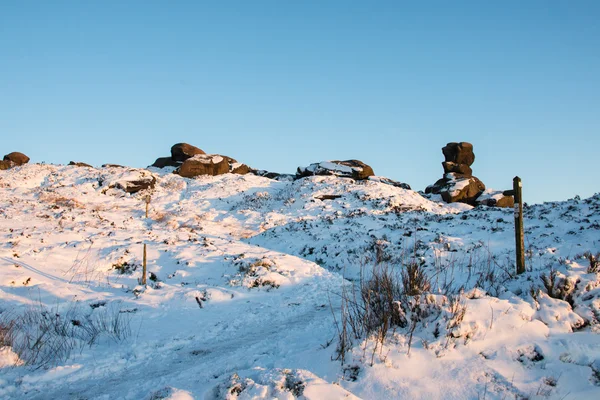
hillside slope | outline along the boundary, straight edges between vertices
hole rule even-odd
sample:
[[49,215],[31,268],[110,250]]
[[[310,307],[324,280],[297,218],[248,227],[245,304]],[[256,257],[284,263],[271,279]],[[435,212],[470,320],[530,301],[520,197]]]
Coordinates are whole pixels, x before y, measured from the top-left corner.
[[[527,273],[517,277],[514,273],[513,210],[449,205],[408,190],[377,182],[318,176],[285,183],[252,175],[226,175],[188,179],[158,169],[94,168],[30,164],[0,173],[0,398],[48,399],[53,398],[101,399],[220,398],[434,398],[443,399],[486,398],[600,398],[600,266],[593,264],[600,247],[600,196],[529,206],[525,210]],[[375,267],[383,265],[399,273],[412,264],[419,265],[431,284],[427,295],[403,297],[412,306],[407,325],[393,327],[381,347],[373,337],[354,337],[341,362],[338,340],[345,294]],[[129,194],[124,191],[129,182],[156,177],[155,189]],[[143,244],[147,245],[149,285],[141,285]],[[152,194],[148,219],[144,219],[146,194]]]

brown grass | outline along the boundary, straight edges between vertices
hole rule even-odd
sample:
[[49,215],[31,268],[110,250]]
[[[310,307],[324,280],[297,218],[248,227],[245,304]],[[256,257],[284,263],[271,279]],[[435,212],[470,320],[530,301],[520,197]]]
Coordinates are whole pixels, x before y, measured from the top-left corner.
[[39,201],[47,204],[56,206],[61,207],[74,209],[75,208],[82,209],[86,207],[82,203],[75,199],[59,195],[55,193],[47,192],[42,192],[39,196]]

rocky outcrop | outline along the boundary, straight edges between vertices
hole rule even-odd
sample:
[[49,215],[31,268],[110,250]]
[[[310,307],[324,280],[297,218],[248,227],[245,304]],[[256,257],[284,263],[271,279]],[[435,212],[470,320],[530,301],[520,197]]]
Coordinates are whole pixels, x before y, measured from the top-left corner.
[[514,196],[507,196],[501,191],[496,191],[488,189],[479,197],[477,198],[476,203],[478,205],[482,205],[492,207],[510,208],[514,207]]
[[183,162],[197,155],[202,155],[206,154],[204,151],[192,145],[185,143],[177,143],[171,147],[171,157],[161,157],[157,158],[155,162],[151,166],[156,168],[175,167],[177,168],[181,166]]
[[4,160],[0,160],[0,170],[7,170],[15,166],[15,165],[12,161]]
[[212,154],[207,154],[202,150],[186,143],[179,143],[171,146],[171,157],[160,157],[150,166],[158,168],[173,167],[177,168],[174,172],[184,177],[190,178],[201,175],[211,175],[213,176],[231,172],[232,173],[243,175],[255,171],[247,165],[239,162],[232,158],[224,155]]
[[503,192],[486,189],[485,185],[477,178],[473,176],[471,166],[475,159],[472,144],[465,142],[451,142],[441,149],[446,160],[442,164],[444,171],[444,176],[434,184],[427,187],[424,193],[440,194],[445,202],[449,203],[456,202],[462,202],[475,206],[480,205],[498,207],[514,207],[514,200],[513,196],[506,196]]
[[206,154],[204,151],[196,147],[186,143],[177,143],[171,147],[171,155],[172,161],[182,162],[197,155],[202,155]]
[[94,167],[86,163],[80,162],[78,162],[70,161],[68,165],[72,166],[83,167],[87,167],[92,168]]
[[285,174],[263,170],[254,170],[250,172],[255,175],[275,180],[280,181],[293,181],[296,179],[296,175],[290,174]]
[[133,177],[134,169],[133,172],[129,173],[126,172],[126,176],[113,183],[109,185],[109,188],[113,188],[120,189],[126,192],[131,194],[136,193],[142,190],[150,189],[154,189],[155,185],[157,181],[156,177],[150,175],[145,177],[145,175]]
[[121,189],[128,193],[136,193],[142,190],[149,189],[154,189],[156,182],[156,178],[153,176],[147,177],[137,180],[129,181],[124,184],[120,183],[114,186]]
[[237,162],[237,160],[227,156],[216,154],[199,154],[184,161],[175,172],[181,176],[190,178],[201,175],[210,175],[214,176],[229,173],[244,175],[253,171],[250,167],[245,164]]
[[460,202],[472,205],[476,205],[476,201],[477,199],[485,189],[485,185],[477,177],[467,177],[453,173],[447,173],[442,179],[438,180],[435,184],[430,186],[426,189],[426,193],[440,194],[445,202],[449,203]]
[[377,182],[408,190],[411,190],[411,188],[408,184],[400,182],[384,177],[374,176],[367,178],[371,181]]
[[330,175],[355,179],[356,180],[363,180],[375,175],[372,168],[368,165],[358,160],[351,160],[339,161],[327,161],[311,164],[307,167],[298,167],[296,175],[299,178],[317,175]]
[[19,152],[12,152],[5,155],[1,161],[0,159],[0,170],[7,170],[16,166],[24,165],[29,162],[30,158],[24,154]]
[[198,154],[184,161],[181,165],[175,172],[176,173],[183,177],[192,178],[201,175],[210,175],[214,176],[224,174],[230,172],[230,166],[228,158],[218,155]]
[[159,157],[161,158],[157,158],[155,162],[150,166],[158,168],[173,167],[179,167],[181,164],[181,162],[175,161],[170,157]]
[[426,188],[425,193],[440,194],[446,203],[460,202],[476,206],[478,197],[485,191],[485,185],[476,177],[472,176],[472,171],[471,166],[475,159],[472,144],[465,142],[451,142],[441,149],[446,160],[442,164],[444,171],[443,177],[433,184]]
[[[24,154],[19,152],[12,152],[8,154],[7,154],[3,157],[3,161],[13,162],[14,166],[19,166],[28,163],[30,160],[30,158]],[[4,163],[7,165],[9,164]]]
[[241,163],[235,162],[230,164],[230,172],[236,174],[244,175],[249,173],[253,171],[252,170],[248,165]]

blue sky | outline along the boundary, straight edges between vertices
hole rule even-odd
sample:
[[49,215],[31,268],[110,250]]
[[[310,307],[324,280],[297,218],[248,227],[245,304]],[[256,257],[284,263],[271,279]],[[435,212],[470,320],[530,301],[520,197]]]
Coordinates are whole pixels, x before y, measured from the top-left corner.
[[523,177],[525,201],[536,202],[565,199],[575,195],[588,196],[600,191],[598,164],[600,144],[600,1],[458,1],[390,2],[326,1],[4,1],[0,2],[0,152],[23,151],[35,162],[66,163],[72,160],[94,164],[115,163],[143,167],[168,154],[171,144],[184,141],[210,152],[228,155],[257,168],[286,173],[320,160],[357,158],[373,166],[375,173],[411,184],[414,189],[422,189],[442,176],[442,146],[451,141],[473,142],[476,156],[473,172],[490,188],[508,189],[515,174]]

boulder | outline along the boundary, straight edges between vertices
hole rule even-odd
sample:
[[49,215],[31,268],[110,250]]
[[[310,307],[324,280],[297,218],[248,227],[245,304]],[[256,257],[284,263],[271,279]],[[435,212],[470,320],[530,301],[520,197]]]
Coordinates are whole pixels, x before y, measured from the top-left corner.
[[514,201],[514,197],[512,196],[504,196],[503,194],[503,196],[497,199],[496,200],[496,204],[494,205],[495,207],[506,208],[513,208],[515,203]]
[[7,160],[0,160],[0,170],[7,170],[15,166],[15,163],[11,161]]
[[181,165],[181,162],[174,161],[171,157],[159,157],[161,158],[157,158],[155,162],[150,166],[160,168],[171,167],[177,167]]
[[443,147],[442,150],[446,162],[451,162],[457,164],[466,164],[467,166],[471,166],[475,160],[475,156],[473,152],[473,144],[466,142],[452,142]]
[[201,175],[210,175],[214,176],[228,173],[230,170],[229,157],[217,155],[198,154],[185,160],[175,172],[181,176],[190,178]]
[[432,185],[426,188],[426,193],[440,194],[446,203],[460,202],[472,205],[476,205],[476,200],[485,191],[485,185],[477,177],[467,177],[452,173],[449,173]]
[[279,173],[266,171],[267,170],[257,170],[252,172],[258,176],[265,177],[271,179],[275,179],[282,174]]
[[363,180],[375,175],[372,168],[368,165],[358,160],[351,160],[339,161],[327,161],[311,164],[307,167],[298,167],[296,177],[300,178],[317,175],[331,175],[350,178],[357,180]]
[[411,190],[411,188],[408,184],[396,181],[393,180],[385,177],[372,176],[368,178],[369,180],[386,184],[408,190]]
[[514,196],[505,196],[502,191],[495,191],[488,188],[476,201],[476,205],[482,205],[491,207],[510,208],[514,207]]
[[126,168],[126,167],[121,165],[115,164],[103,164],[102,167],[105,168]]
[[83,167],[87,167],[92,168],[94,167],[86,163],[80,162],[78,162],[70,161],[68,165],[72,166]]
[[342,197],[342,195],[333,195],[325,194],[323,195],[319,195],[314,197],[314,198],[322,201],[327,200],[333,200],[338,199]]
[[139,179],[130,181],[118,182],[111,186],[110,187],[121,189],[128,193],[136,193],[142,190],[149,189],[154,189],[156,182],[156,178],[153,176],[149,176],[147,177],[143,177]]
[[12,152],[4,156],[3,160],[5,161],[9,161],[13,162],[16,166],[19,166],[25,164],[29,162],[30,158],[24,154],[19,152]]
[[249,173],[252,171],[250,167],[245,164],[239,163],[235,162],[237,163],[231,163],[230,166],[230,172],[236,174],[244,175]]
[[202,155],[206,154],[204,151],[194,146],[190,145],[186,143],[177,143],[171,147],[171,157],[173,161],[177,161],[182,162],[196,155]]

